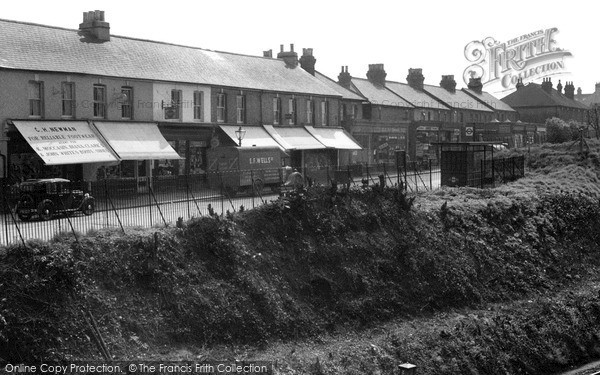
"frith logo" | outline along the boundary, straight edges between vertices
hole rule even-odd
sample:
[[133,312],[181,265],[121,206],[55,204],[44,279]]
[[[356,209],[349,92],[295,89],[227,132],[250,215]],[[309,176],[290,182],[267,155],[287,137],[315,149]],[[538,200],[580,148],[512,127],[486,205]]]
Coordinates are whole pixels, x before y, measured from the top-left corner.
[[504,91],[514,88],[519,79],[530,81],[536,79],[555,74],[566,73],[564,59],[573,55],[569,52],[557,47],[554,37],[558,31],[557,27],[544,30],[539,30],[521,36],[502,43],[491,37],[486,38],[481,41],[471,41],[465,48],[464,54],[467,60],[472,63],[463,73],[464,82],[469,84],[469,77],[481,77],[481,81],[485,87],[493,86],[499,91]]

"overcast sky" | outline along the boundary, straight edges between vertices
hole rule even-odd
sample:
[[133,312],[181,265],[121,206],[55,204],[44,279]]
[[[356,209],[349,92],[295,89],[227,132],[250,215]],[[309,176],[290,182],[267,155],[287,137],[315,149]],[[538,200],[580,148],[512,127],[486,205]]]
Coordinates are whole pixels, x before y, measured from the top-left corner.
[[[295,1],[248,1],[236,0],[186,1],[170,0],[144,3],[120,0],[86,1],[19,1],[3,2],[0,18],[76,29],[82,20],[82,12],[90,10],[104,10],[111,27],[111,34],[161,41],[223,51],[262,56],[262,50],[273,49],[275,55],[283,43],[288,50],[290,42],[295,44],[295,50],[301,54],[302,48],[313,48],[317,70],[336,80],[342,65],[348,65],[351,75],[364,78],[369,64],[384,63],[388,79],[406,83],[408,68],[422,68],[426,83],[438,85],[442,74],[454,74],[459,87],[464,87],[463,73],[469,64],[464,55],[465,46],[472,41],[491,37],[502,42],[542,29],[556,27],[559,31],[554,37],[557,46],[572,53],[573,57],[565,59],[565,70],[571,73],[552,77],[555,86],[558,80],[574,82],[575,87],[582,87],[584,93],[592,92],[600,74],[596,67],[600,53],[593,36],[598,17],[591,2],[574,0],[566,1],[517,1],[509,0],[488,2],[464,0],[460,1],[386,1],[382,0],[350,1],[305,0]],[[490,87],[489,91],[501,97],[507,94]]]

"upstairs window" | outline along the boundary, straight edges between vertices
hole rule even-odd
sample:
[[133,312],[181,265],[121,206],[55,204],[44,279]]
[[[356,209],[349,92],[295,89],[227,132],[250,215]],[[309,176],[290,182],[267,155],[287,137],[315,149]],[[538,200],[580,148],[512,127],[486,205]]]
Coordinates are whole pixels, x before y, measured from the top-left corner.
[[289,122],[288,120],[289,125],[295,125],[297,121],[296,116],[296,101],[294,98],[290,98],[288,104],[288,111],[289,109],[288,118]]
[[64,117],[68,117],[70,118],[75,117],[75,94],[74,83],[68,82],[64,82],[61,84],[62,116]]
[[237,112],[237,123],[242,124],[246,122],[246,97],[243,95],[238,95],[236,100],[237,106],[236,104]]
[[369,103],[366,103],[362,104],[362,118],[365,119],[371,119],[372,111],[372,105]]
[[93,117],[102,118],[106,118],[106,90],[105,86],[101,85],[93,85]]
[[129,119],[129,120],[133,119],[133,89],[130,87],[123,87],[121,90],[121,118],[124,119]]
[[315,123],[314,114],[314,101],[310,99],[307,99],[306,104],[306,119],[307,123],[311,125]]
[[281,124],[281,99],[279,98],[273,98],[273,117],[274,115],[273,124],[277,125]]
[[43,82],[33,81],[29,81],[29,88],[29,116],[32,117],[43,117],[44,107],[43,96]]
[[326,101],[322,101],[321,104],[321,125],[324,126],[328,126],[329,122],[329,103]]
[[172,89],[171,92],[171,100],[169,104],[164,109],[164,118],[167,120],[176,120],[181,118],[182,90]]
[[201,91],[194,91],[193,98],[193,109],[194,119],[197,120],[202,120],[203,118],[203,92]]
[[217,122],[226,122],[226,94],[222,93],[218,93],[220,94],[217,94]]

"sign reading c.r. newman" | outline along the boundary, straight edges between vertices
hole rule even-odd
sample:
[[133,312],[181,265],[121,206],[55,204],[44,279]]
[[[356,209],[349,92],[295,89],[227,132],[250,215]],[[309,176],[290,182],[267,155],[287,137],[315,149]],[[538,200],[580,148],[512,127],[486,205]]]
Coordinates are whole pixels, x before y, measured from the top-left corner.
[[87,122],[80,121],[74,122],[12,121],[15,126],[32,148],[43,160],[48,165],[74,164],[85,163],[111,162],[119,160],[108,150],[107,147],[98,137]]

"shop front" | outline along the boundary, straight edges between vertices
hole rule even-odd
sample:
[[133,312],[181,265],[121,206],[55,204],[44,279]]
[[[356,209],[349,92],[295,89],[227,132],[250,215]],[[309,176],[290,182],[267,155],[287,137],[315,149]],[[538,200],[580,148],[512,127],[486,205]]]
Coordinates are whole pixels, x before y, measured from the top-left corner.
[[76,181],[86,181],[89,189],[93,182],[99,179],[118,180],[119,187],[128,186],[133,193],[147,191],[152,171],[153,160],[168,159],[177,161],[180,157],[159,132],[157,125],[153,123],[82,121],[23,121],[15,120],[10,122],[16,130],[10,133],[9,151],[10,179],[12,183],[21,182],[27,179],[61,177]]
[[8,123],[13,126],[14,130],[8,133],[10,140],[8,144],[8,171],[7,175],[9,183],[18,183],[30,179],[59,177],[74,180],[84,180],[89,173],[100,165],[113,165],[118,163],[118,158],[98,133],[92,124],[85,121],[21,121],[15,120]]

